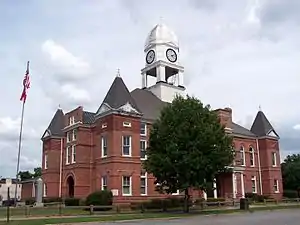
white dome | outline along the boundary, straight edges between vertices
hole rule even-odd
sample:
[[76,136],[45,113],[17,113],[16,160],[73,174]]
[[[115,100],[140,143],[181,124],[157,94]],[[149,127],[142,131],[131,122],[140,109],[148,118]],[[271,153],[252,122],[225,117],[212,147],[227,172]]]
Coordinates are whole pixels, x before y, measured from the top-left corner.
[[162,24],[157,24],[150,32],[146,40],[144,47],[145,50],[149,48],[151,45],[160,44],[168,44],[177,49],[179,48],[178,38],[177,37],[173,31],[169,29],[166,25]]

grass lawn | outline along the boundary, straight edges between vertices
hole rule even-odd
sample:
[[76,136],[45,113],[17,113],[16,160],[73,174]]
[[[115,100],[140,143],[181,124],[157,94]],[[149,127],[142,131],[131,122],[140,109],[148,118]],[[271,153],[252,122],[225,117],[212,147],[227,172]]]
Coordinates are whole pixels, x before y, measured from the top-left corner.
[[[16,220],[9,223],[11,225],[43,225],[47,224],[70,223],[91,222],[100,221],[98,222],[105,221],[132,220],[139,219],[148,219],[152,218],[153,219],[182,217],[197,215],[219,214],[238,213],[242,213],[259,211],[266,210],[274,210],[287,209],[300,208],[300,205],[272,205],[274,206],[257,207],[253,207],[248,211],[242,211],[238,209],[220,209],[212,210],[196,211],[192,211],[188,214],[178,213],[162,213],[126,214],[98,215],[92,217],[90,216],[81,216],[77,214],[78,217],[68,218],[53,218],[49,217],[49,218]],[[7,225],[7,223],[3,221],[0,221],[0,225]]]

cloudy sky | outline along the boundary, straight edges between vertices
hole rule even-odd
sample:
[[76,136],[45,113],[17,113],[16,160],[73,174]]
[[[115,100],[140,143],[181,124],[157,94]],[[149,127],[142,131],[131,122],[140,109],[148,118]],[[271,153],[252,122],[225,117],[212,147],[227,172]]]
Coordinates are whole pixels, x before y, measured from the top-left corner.
[[300,105],[296,100],[300,94],[300,31],[299,0],[184,0],[175,2],[170,0],[159,1],[121,0],[93,0],[89,1],[69,0],[37,0],[15,1],[0,1],[0,72],[2,79],[0,98],[2,109],[0,113],[0,176],[14,176],[16,168],[17,148],[20,123],[21,105],[19,99],[27,60],[31,61],[31,87],[25,109],[24,135],[21,157],[21,169],[26,170],[41,165],[41,143],[40,138],[48,125],[59,104],[65,112],[78,105],[83,105],[86,110],[95,111],[101,103],[119,67],[122,76],[130,90],[141,85],[140,69],[144,66],[145,56],[143,50],[144,42],[151,28],[163,18],[164,23],[174,30],[180,41],[180,59],[185,69],[185,84],[189,93],[198,97],[205,103],[215,108],[228,106],[233,108],[234,121],[249,128],[260,105],[265,113],[281,136],[281,145],[282,155],[300,152]]

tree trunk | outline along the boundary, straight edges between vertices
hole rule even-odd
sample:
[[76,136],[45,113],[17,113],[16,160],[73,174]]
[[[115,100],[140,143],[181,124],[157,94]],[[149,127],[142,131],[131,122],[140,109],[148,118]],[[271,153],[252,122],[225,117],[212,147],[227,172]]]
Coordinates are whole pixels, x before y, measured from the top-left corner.
[[189,201],[190,197],[188,188],[185,189],[184,205],[184,211],[185,213],[189,213]]

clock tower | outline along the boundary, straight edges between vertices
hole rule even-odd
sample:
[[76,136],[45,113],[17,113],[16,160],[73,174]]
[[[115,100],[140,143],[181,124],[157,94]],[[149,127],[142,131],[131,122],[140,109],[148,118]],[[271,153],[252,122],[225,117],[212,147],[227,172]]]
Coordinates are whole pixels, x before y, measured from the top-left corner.
[[[183,82],[183,77],[184,67],[180,65],[179,56],[179,47],[178,40],[174,32],[168,28],[165,24],[159,23],[151,30],[146,40],[144,48],[145,58],[145,67],[141,70],[142,78],[142,88],[147,89],[150,91],[163,101],[168,102],[172,102],[172,101],[176,95],[185,95],[185,88]],[[156,82],[153,86],[148,86],[148,76],[156,77]]]

